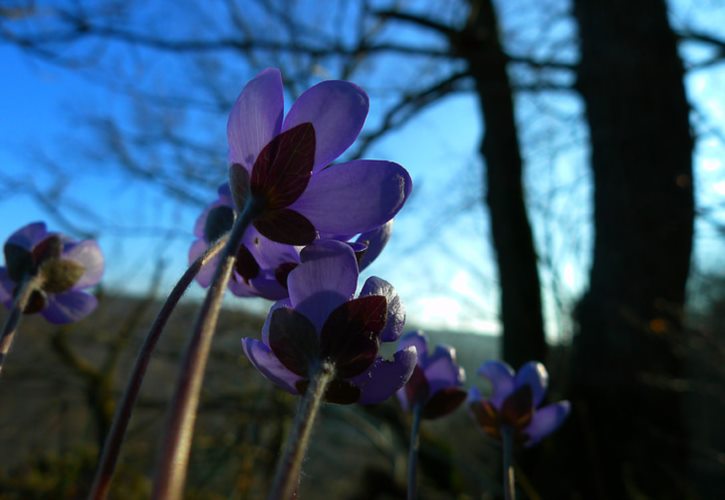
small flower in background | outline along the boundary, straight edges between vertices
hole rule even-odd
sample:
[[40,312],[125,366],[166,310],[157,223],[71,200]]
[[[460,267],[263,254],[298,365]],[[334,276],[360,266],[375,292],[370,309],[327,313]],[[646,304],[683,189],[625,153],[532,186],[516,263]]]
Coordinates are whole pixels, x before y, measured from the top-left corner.
[[[237,253],[234,271],[228,285],[231,292],[239,297],[259,296],[272,300],[279,300],[288,296],[287,285],[287,276],[300,262],[299,254],[302,247],[278,243],[266,238],[253,226],[246,231]],[[195,240],[189,250],[189,262],[192,262],[206,251],[210,244],[231,229],[236,215],[229,184],[225,183],[219,187],[217,199],[207,207],[197,219],[194,229]],[[392,229],[392,220],[379,227],[359,235],[350,244],[358,258],[360,270],[364,269],[380,254],[390,237]],[[208,287],[218,262],[218,257],[214,257],[202,268],[196,277],[197,282],[204,287]],[[344,241],[349,238],[344,235],[332,238]]]
[[485,433],[494,438],[501,439],[501,431],[504,426],[511,430],[515,441],[527,447],[534,445],[557,429],[570,413],[570,402],[562,401],[538,408],[544,399],[548,384],[548,374],[543,364],[536,362],[528,362],[517,373],[506,363],[499,361],[487,361],[481,367],[477,372],[491,382],[492,390],[490,398],[484,400],[474,387],[469,392],[469,406],[475,418]]
[[464,370],[458,366],[455,356],[455,350],[451,347],[438,344],[432,354],[428,353],[427,341],[423,333],[415,330],[403,336],[400,341],[401,348],[412,346],[416,348],[418,360],[415,369],[405,386],[398,391],[398,397],[404,410],[408,411],[413,409],[416,405],[421,405],[421,418],[432,419],[442,417],[452,412],[461,405],[466,398],[466,392],[461,388],[465,379]]
[[301,263],[288,275],[289,298],[275,303],[271,309],[263,329],[261,341],[249,338],[241,339],[245,353],[254,366],[266,377],[283,389],[293,394],[304,394],[310,378],[325,362],[334,365],[335,377],[328,387],[325,397],[326,401],[342,404],[360,403],[371,404],[382,402],[406,383],[414,367],[416,360],[415,348],[400,348],[389,361],[378,356],[379,342],[395,342],[402,332],[405,314],[396,292],[390,284],[379,278],[371,277],[364,283],[358,298],[353,298],[357,283],[359,271],[355,255],[350,245],[334,240],[319,240],[301,251]]
[[412,182],[406,170],[396,163],[376,160],[355,160],[338,164],[330,164],[355,141],[367,116],[369,101],[364,91],[352,83],[344,81],[323,81],[304,92],[293,104],[283,121],[284,104],[282,78],[278,69],[267,69],[259,74],[246,85],[234,105],[228,121],[227,131],[229,146],[231,195],[240,213],[251,199],[259,212],[252,224],[261,234],[274,241],[294,245],[308,245],[319,235],[325,238],[338,235],[354,235],[373,230],[391,220],[400,209],[410,193]]
[[11,309],[19,285],[30,278],[39,277],[39,286],[33,291],[23,313],[30,314],[40,312],[50,323],[63,324],[79,320],[91,313],[97,305],[96,297],[82,290],[99,284],[104,268],[104,260],[97,243],[91,240],[76,242],[61,234],[48,232],[44,223],[36,222],[23,227],[10,236],[4,246],[6,267],[0,267],[0,300]]

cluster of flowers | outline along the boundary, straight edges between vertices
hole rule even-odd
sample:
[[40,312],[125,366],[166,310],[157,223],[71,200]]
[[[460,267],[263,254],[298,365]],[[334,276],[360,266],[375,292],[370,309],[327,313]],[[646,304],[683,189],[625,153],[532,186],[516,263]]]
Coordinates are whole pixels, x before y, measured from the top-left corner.
[[[193,263],[243,218],[248,218],[236,250],[228,290],[240,297],[256,296],[274,300],[259,338],[242,338],[243,352],[262,375],[288,393],[303,395],[323,365],[333,367],[333,375],[324,392],[324,401],[341,404],[377,404],[397,393],[402,406],[424,418],[439,418],[452,412],[468,398],[471,411],[486,434],[499,439],[504,428],[512,432],[518,442],[531,446],[560,425],[570,410],[566,402],[540,407],[547,387],[547,374],[541,363],[528,363],[516,375],[507,364],[496,361],[485,362],[478,372],[491,381],[492,395],[486,400],[474,389],[468,394],[463,390],[464,376],[451,347],[438,346],[430,353],[422,332],[404,334],[405,310],[393,286],[379,277],[368,277],[357,294],[359,274],[382,252],[391,235],[393,219],[411,193],[412,181],[405,169],[393,161],[357,160],[332,164],[358,137],[368,112],[368,97],[362,89],[346,81],[325,81],[302,93],[284,117],[283,85],[279,70],[268,68],[248,83],[233,106],[227,128],[229,147],[229,181],[218,188],[218,198],[204,210],[196,222],[189,257]],[[30,279],[35,280],[21,307],[24,313],[39,312],[53,323],[64,323],[80,319],[93,310],[96,298],[82,290],[100,282],[104,259],[93,241],[73,242],[61,235],[47,232],[44,223],[27,225],[12,235],[5,245],[6,267],[0,269],[0,299],[9,307],[17,307],[18,289]],[[202,286],[209,286],[221,259],[217,256],[202,266],[196,278]],[[399,343],[391,360],[379,354],[381,343]]]

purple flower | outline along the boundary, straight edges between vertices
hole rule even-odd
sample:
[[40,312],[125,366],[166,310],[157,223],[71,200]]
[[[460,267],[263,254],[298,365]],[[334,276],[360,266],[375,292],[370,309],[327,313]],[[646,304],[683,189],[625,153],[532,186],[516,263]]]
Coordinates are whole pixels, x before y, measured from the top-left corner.
[[481,366],[478,373],[490,380],[492,387],[490,399],[483,399],[474,387],[469,393],[469,406],[478,423],[486,434],[497,439],[501,439],[501,430],[505,425],[512,430],[514,440],[528,447],[537,443],[560,426],[570,413],[570,402],[563,401],[539,407],[544,399],[548,383],[548,374],[543,364],[536,362],[528,362],[517,373],[506,363],[499,361],[488,361]]
[[[272,300],[279,300],[288,296],[287,285],[287,276],[300,262],[299,254],[302,247],[284,244],[275,242],[264,236],[253,226],[246,231],[237,253],[234,271],[228,285],[231,292],[240,297],[259,296]],[[189,262],[194,261],[198,257],[219,237],[231,229],[236,213],[229,186],[226,182],[218,188],[218,198],[205,209],[196,221],[194,234],[197,238],[192,245],[189,252]],[[382,226],[357,236],[354,242],[349,242],[357,256],[361,270],[368,266],[380,253],[389,239],[392,229],[392,220]],[[203,287],[209,286],[218,261],[218,257],[209,261],[200,271],[196,278]],[[349,239],[346,235],[334,237],[343,241]]]
[[410,378],[404,387],[399,390],[397,394],[403,408],[407,411],[418,405],[422,406],[421,418],[432,419],[442,417],[452,412],[463,403],[466,398],[466,392],[461,387],[465,379],[465,374],[463,369],[457,365],[455,357],[455,348],[443,345],[437,345],[433,353],[429,355],[426,338],[421,331],[413,331],[401,337],[400,348],[414,346],[417,352],[417,363]]
[[401,334],[405,318],[405,313],[396,292],[390,284],[378,277],[371,277],[364,283],[358,298],[354,298],[359,272],[354,252],[348,244],[333,240],[318,240],[300,252],[301,263],[288,275],[289,298],[275,303],[271,309],[263,329],[261,341],[249,338],[242,339],[244,351],[251,362],[262,374],[283,389],[293,394],[303,394],[312,375],[325,361],[334,365],[335,377],[324,396],[327,401],[342,404],[355,403],[372,404],[382,402],[406,383],[415,365],[416,356],[414,347],[400,348],[389,361],[378,356],[379,342],[395,342]]
[[259,233],[274,241],[295,245],[310,244],[319,234],[324,237],[365,233],[379,227],[394,217],[410,194],[412,183],[407,171],[395,162],[374,160],[357,160],[336,164],[330,164],[347,149],[358,136],[368,112],[368,98],[364,91],[352,83],[343,81],[324,81],[305,91],[292,105],[287,115],[283,120],[283,86],[279,69],[267,69],[259,74],[246,85],[234,105],[228,121],[227,132],[229,145],[230,179],[231,194],[240,212],[251,200],[259,213],[252,222]]
[[6,267],[0,267],[0,300],[9,308],[13,306],[14,296],[20,283],[25,280],[37,276],[41,276],[41,284],[32,294],[24,312],[28,314],[39,312],[51,323],[60,324],[73,322],[81,319],[93,311],[97,304],[96,297],[82,290],[96,285],[100,281],[104,267],[103,257],[96,242],[91,240],[76,242],[61,234],[47,232],[45,223],[37,222],[25,226],[10,236],[4,246]]

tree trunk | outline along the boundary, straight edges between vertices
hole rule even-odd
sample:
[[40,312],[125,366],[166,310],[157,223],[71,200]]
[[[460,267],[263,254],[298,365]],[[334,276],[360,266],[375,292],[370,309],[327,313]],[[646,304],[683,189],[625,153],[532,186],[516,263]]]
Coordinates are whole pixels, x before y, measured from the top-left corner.
[[682,362],[674,347],[682,340],[682,314],[692,246],[694,207],[692,183],[692,140],[688,119],[689,109],[683,85],[683,69],[663,0],[574,0],[574,13],[579,25],[581,46],[578,86],[586,105],[586,114],[591,136],[591,166],[593,171],[595,236],[589,289],[577,308],[579,331],[574,344],[570,390],[574,411],[568,429],[570,455],[567,465],[581,498],[682,498],[687,467],[686,432],[683,418],[682,397],[675,384],[683,373]]
[[515,119],[512,91],[506,68],[506,59],[499,40],[497,18],[491,0],[471,0],[471,11],[467,24],[461,34],[458,52],[467,62],[474,81],[483,117],[484,133],[480,149],[485,165],[484,183],[500,284],[500,312],[503,329],[502,358],[516,368],[530,360],[545,361],[546,347],[542,317],[540,287],[534,243],[525,205],[522,181],[522,163]]

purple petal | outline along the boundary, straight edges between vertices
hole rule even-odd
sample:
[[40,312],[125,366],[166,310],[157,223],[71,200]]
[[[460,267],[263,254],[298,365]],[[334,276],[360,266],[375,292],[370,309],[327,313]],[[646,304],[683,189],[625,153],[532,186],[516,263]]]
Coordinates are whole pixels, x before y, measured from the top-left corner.
[[386,342],[396,341],[400,336],[404,327],[406,315],[405,310],[396,291],[390,283],[380,278],[374,276],[367,279],[360,293],[360,297],[374,295],[379,295],[385,297],[387,302],[387,314],[385,326],[380,335],[381,341]]
[[250,281],[251,286],[256,290],[258,295],[269,300],[280,300],[286,298],[288,294],[287,289],[281,285],[273,274],[269,275],[266,273]]
[[322,82],[310,88],[301,95],[292,106],[284,122],[283,130],[288,130],[300,124],[307,122],[311,122],[316,132],[317,142],[314,164],[314,170],[316,171],[326,166],[338,157],[354,142],[363,126],[369,107],[369,99],[363,90],[350,82],[330,80]]
[[532,446],[542,439],[556,430],[569,415],[571,407],[569,401],[561,401],[541,408],[535,411],[531,421],[525,431],[529,438],[525,445],[527,447]]
[[291,303],[294,308],[311,320],[319,333],[330,313],[353,295],[357,284],[358,272],[357,264],[353,251],[347,244],[331,240],[320,240],[305,248],[300,255],[302,263],[289,273],[287,282]]
[[275,310],[282,308],[286,308],[291,309],[291,305],[288,299],[283,299],[273,304],[269,311],[264,324],[262,328],[262,341],[267,345],[269,345],[269,330],[272,316]]
[[277,358],[287,369],[300,376],[308,376],[310,368],[320,360],[320,341],[314,327],[307,318],[292,309],[284,308],[276,308],[270,316],[268,340],[270,348]]
[[523,385],[529,385],[532,390],[533,405],[536,407],[543,401],[548,385],[548,374],[544,365],[538,362],[530,361],[520,368],[515,377],[515,385],[517,388]]
[[356,239],[356,243],[362,243],[368,245],[359,262],[360,270],[362,270],[369,266],[379,255],[387,244],[392,234],[393,219],[380,226],[370,231],[363,233]]
[[267,378],[281,388],[293,394],[298,394],[294,384],[303,379],[284,367],[272,352],[268,346],[258,340],[249,338],[242,338],[242,345],[246,355],[255,368],[263,374]]
[[[219,260],[219,256],[217,255],[204,265],[197,274],[195,278],[200,285],[205,288],[209,286]],[[194,241],[189,251],[189,257],[188,259],[190,264],[193,262],[205,252],[209,246],[205,241],[201,239]]]
[[97,299],[92,295],[79,290],[73,290],[60,294],[48,296],[46,308],[40,312],[49,322],[56,324],[64,324],[74,322],[83,318],[92,312],[97,305]]
[[100,249],[96,241],[90,240],[87,240],[77,243],[66,244],[63,253],[63,257],[74,261],[80,264],[84,267],[84,272],[80,280],[72,287],[76,289],[90,287],[99,283],[101,279],[104,269],[104,259]]
[[17,245],[29,251],[39,242],[43,240],[49,233],[47,232],[45,223],[41,222],[36,222],[26,225],[18,230],[9,237],[6,243],[9,243]]
[[16,285],[10,278],[5,267],[0,267],[0,302],[4,303],[8,308],[12,307],[13,297],[13,292]]
[[496,408],[500,409],[504,400],[514,389],[514,372],[512,368],[504,362],[495,360],[486,362],[478,369],[478,374],[488,379],[491,384],[492,393],[490,399]]
[[257,231],[255,227],[249,227],[245,233],[243,240],[243,244],[248,248],[259,264],[264,269],[274,269],[282,263],[288,262],[296,264],[300,262],[299,252],[299,248],[294,246],[280,243],[270,240]]
[[430,393],[434,394],[441,389],[453,386],[458,386],[462,385],[465,377],[462,369],[457,364],[455,360],[455,349],[448,346],[438,345],[433,353],[428,359],[424,372],[430,386]]
[[283,244],[296,245],[305,245],[311,243],[316,238],[317,234],[314,226],[306,217],[294,210],[287,209],[282,209],[264,211],[261,216],[257,217],[254,221],[254,227],[263,235],[272,240]]
[[370,231],[392,219],[402,207],[411,190],[412,182],[408,173],[402,166],[392,162],[372,160],[355,160],[350,162],[332,165],[314,174],[311,178],[306,190],[290,207],[308,218],[321,233],[354,234]]
[[418,359],[418,363],[414,368],[409,379],[403,387],[397,391],[398,398],[404,411],[408,411],[416,404],[425,402],[430,394],[430,387],[423,371],[420,367],[420,359]]
[[427,402],[423,408],[422,417],[426,419],[436,419],[442,417],[451,413],[455,410],[466,400],[467,394],[465,390],[457,387],[448,387],[435,392]]
[[279,70],[270,67],[260,73],[246,85],[237,99],[231,111],[227,125],[227,133],[229,148],[229,162],[241,164],[250,170],[261,150],[279,133],[283,114],[284,105],[282,79]]
[[414,347],[397,350],[392,361],[385,360],[379,357],[366,372],[353,378],[351,382],[361,389],[360,404],[377,404],[387,399],[406,384],[415,367],[417,358]]
[[424,334],[421,331],[417,330],[407,333],[401,337],[399,344],[400,348],[404,348],[410,346],[414,346],[417,352],[418,364],[421,368],[425,368],[427,365],[428,352],[427,347],[427,341]]

